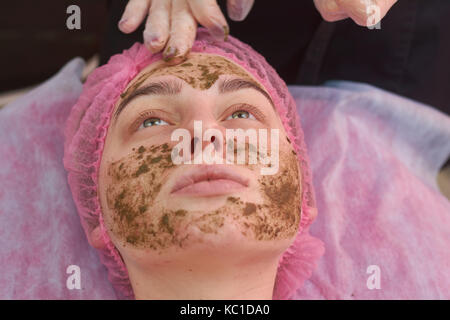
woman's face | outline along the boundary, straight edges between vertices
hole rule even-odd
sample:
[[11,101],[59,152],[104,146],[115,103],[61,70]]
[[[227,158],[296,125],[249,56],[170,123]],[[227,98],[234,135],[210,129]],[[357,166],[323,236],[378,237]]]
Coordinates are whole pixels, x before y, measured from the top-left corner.
[[[159,257],[179,257],[188,252],[204,253],[210,251],[235,254],[241,251],[281,253],[291,244],[298,230],[301,204],[300,173],[296,156],[268,94],[254,78],[238,65],[220,56],[208,54],[191,53],[187,61],[180,65],[170,67],[161,61],[149,65],[130,83],[115,106],[102,157],[99,179],[99,193],[106,228],[113,242],[125,260],[152,259]],[[214,164],[174,164],[172,154],[178,154],[183,160],[194,159],[195,150],[206,150],[207,146],[225,160],[227,150],[236,155],[244,152],[246,162],[238,164],[235,156],[234,163]],[[264,155],[255,143],[247,137],[242,149],[235,140],[234,146],[225,138],[227,129],[254,129],[260,142],[263,137],[260,132],[267,131],[268,156],[264,159],[277,157],[278,162],[260,163]],[[203,134],[208,129],[216,129],[222,133],[223,141],[217,134],[200,143],[199,139],[188,139],[189,151],[179,149],[180,140],[172,141],[172,132],[183,127],[194,138],[194,121],[200,121]],[[262,168],[267,168],[278,166],[275,174],[262,174]],[[271,129],[278,129],[277,141],[271,140]],[[252,152],[259,156],[257,163],[251,162],[249,156]]]

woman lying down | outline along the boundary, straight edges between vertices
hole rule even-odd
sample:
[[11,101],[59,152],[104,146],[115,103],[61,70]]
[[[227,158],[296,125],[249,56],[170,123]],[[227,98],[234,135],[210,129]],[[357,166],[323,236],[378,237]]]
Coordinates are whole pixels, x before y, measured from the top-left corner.
[[196,41],[186,61],[173,67],[162,60],[161,54],[152,55],[144,46],[138,43],[120,55],[113,56],[108,63],[94,71],[87,80],[82,93],[67,122],[64,164],[67,170],[70,187],[86,234],[91,245],[98,250],[102,261],[108,269],[109,279],[120,296],[139,299],[280,299],[291,295],[311,274],[324,250],[321,241],[308,235],[308,227],[316,215],[307,156],[295,103],[284,83],[262,57],[248,46],[231,37],[227,42],[216,42],[203,30],[199,30]]

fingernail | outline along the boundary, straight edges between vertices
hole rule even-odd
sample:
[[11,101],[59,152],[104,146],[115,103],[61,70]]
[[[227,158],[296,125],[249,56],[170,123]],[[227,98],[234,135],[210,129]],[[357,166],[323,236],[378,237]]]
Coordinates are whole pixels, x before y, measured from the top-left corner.
[[[247,16],[252,7],[253,3],[253,1],[245,1],[241,0],[243,1],[229,2],[228,3],[227,9],[230,19],[231,19],[235,21],[240,21],[244,20]],[[232,3],[235,5],[230,5],[230,3]]]
[[226,25],[216,24],[209,30],[209,31],[212,36],[218,39],[222,40],[227,39],[228,35],[228,28]]
[[163,58],[165,61],[169,61],[174,58],[177,54],[178,53],[178,49],[174,47],[169,46],[163,54]]
[[161,42],[159,34],[151,33],[146,33],[144,32],[145,43],[148,45],[152,47],[156,47],[161,44]]
[[224,41],[227,41],[228,39],[229,31],[229,27],[227,26],[222,27],[224,28]]
[[123,27],[124,23],[125,25],[128,20],[129,19],[121,19],[118,24],[120,26],[118,27]]
[[150,38],[150,45],[153,46],[157,46],[161,42],[159,37],[157,36]]
[[183,53],[185,51],[182,51],[177,48],[175,48],[175,53],[171,54],[166,58],[164,59],[168,64],[173,65],[179,64],[187,60],[187,58],[190,52],[190,49]]

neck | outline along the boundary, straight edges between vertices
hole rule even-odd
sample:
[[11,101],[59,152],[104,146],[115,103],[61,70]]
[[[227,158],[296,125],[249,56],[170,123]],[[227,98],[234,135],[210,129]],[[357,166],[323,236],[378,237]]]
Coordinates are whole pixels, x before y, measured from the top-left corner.
[[231,261],[227,259],[209,259],[209,261],[195,261],[198,263],[174,263],[148,267],[138,267],[134,265],[127,265],[130,279],[136,299],[163,300],[242,300],[271,300],[277,271],[279,256],[271,259],[261,260],[243,261],[238,259]]

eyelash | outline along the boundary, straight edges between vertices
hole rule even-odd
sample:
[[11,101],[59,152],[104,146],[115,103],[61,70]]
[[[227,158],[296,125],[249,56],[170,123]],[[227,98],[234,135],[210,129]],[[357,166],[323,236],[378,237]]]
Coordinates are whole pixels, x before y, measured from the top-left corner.
[[[253,114],[256,120],[264,122],[266,118],[262,112],[256,107],[248,104],[242,103],[244,104],[239,104],[231,106],[226,112],[227,115],[225,119],[237,111],[246,111]],[[153,118],[158,118],[170,124],[172,123],[164,118],[166,117],[161,116],[162,112],[160,112],[153,110],[148,110],[140,113],[136,119],[132,124],[131,128],[136,131],[146,119]],[[248,119],[251,120],[253,119]]]
[[262,121],[266,120],[265,119],[265,117],[261,111],[257,107],[250,105],[243,103],[245,104],[239,104],[231,106],[229,110],[227,110],[227,116],[224,118],[226,118],[234,113],[234,112],[239,111],[246,111],[253,114],[257,120]]
[[160,116],[164,113],[153,110],[148,110],[150,111],[145,111],[139,114],[135,121],[133,123],[131,127],[134,131],[138,129],[146,119],[153,118],[158,118],[170,124],[172,123],[170,121],[166,120],[164,116]]

